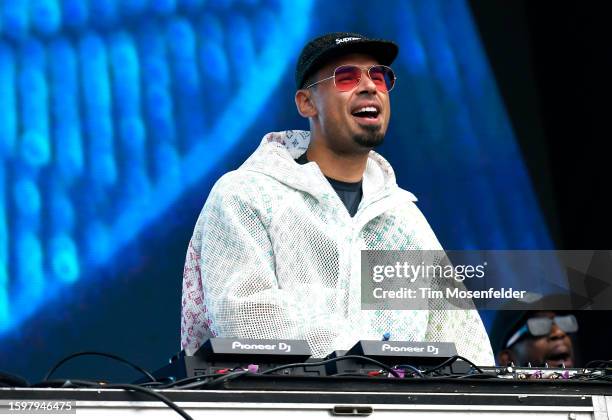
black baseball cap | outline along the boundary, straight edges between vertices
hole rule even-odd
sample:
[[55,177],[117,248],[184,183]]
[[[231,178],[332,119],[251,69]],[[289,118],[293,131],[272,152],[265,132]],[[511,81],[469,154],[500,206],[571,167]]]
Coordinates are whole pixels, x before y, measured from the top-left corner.
[[323,35],[316,38],[307,43],[298,58],[295,75],[296,88],[301,89],[307,79],[330,60],[340,56],[352,53],[362,53],[370,55],[378,60],[380,64],[386,65],[390,65],[398,55],[399,47],[394,42],[380,39],[372,39],[360,34],[347,32],[336,32]]

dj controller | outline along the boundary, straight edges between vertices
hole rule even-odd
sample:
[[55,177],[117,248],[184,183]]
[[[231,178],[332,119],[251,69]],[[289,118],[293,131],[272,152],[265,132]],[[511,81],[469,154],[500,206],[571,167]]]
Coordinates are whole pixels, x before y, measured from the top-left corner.
[[[261,340],[230,338],[210,338],[194,355],[188,356],[183,352],[173,356],[168,364],[155,372],[153,376],[170,381],[182,380],[196,387],[213,381],[217,384],[233,381],[240,377],[282,377],[303,378],[307,377],[326,378],[337,377],[403,379],[407,380],[439,378],[461,379],[544,380],[609,381],[612,370],[611,365],[592,368],[567,368],[563,366],[478,366],[457,354],[455,344],[448,342],[404,342],[369,340],[361,340],[348,350],[337,350],[323,358],[313,358],[305,340]],[[224,375],[229,380],[223,381]]]
[[[612,361],[599,361],[583,368],[567,368],[563,366],[478,366],[457,354],[454,343],[428,342],[405,342],[361,340],[347,350],[338,350],[322,358],[313,358],[307,342],[299,340],[256,340],[237,338],[211,338],[192,356],[182,352],[172,357],[168,364],[151,373],[117,356],[95,352],[83,352],[66,357],[56,364],[40,383],[30,384],[15,376],[0,374],[0,413],[51,413],[60,419],[86,419],[139,416],[150,420],[182,417],[187,420],[214,418],[243,418],[247,416],[270,419],[328,418],[332,416],[362,416],[380,417],[413,415],[420,419],[464,418],[472,420],[502,416],[506,419],[534,419],[612,420]],[[113,383],[106,380],[50,379],[58,367],[70,359],[82,355],[109,356],[140,371],[144,376],[130,383]]]

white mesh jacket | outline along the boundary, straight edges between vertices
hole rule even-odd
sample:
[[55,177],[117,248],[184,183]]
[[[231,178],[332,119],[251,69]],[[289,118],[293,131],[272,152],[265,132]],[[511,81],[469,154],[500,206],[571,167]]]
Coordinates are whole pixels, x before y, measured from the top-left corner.
[[308,340],[314,356],[322,357],[337,349],[348,349],[359,339],[379,339],[389,331],[392,340],[439,341],[455,342],[459,354],[480,365],[494,365],[494,360],[488,336],[476,310],[440,310],[432,306],[427,310],[388,310],[362,311],[360,305],[360,253],[361,249],[438,250],[441,246],[426,220],[415,204],[416,197],[397,186],[394,173],[388,162],[374,151],[370,152],[363,179],[363,197],[356,215],[351,218],[344,205],[314,161],[301,165],[294,161],[307,149],[311,137],[308,131],[286,131],[267,134],[257,149],[240,168],[221,177],[213,187],[200,215],[188,248],[183,275],[181,345],[188,355],[194,354],[205,339],[212,336],[254,338],[291,338]]

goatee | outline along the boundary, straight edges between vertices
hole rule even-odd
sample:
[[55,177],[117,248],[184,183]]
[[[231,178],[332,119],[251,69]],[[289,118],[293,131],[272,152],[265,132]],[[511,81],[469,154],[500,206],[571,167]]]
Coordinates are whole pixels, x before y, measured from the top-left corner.
[[358,144],[365,147],[372,148],[376,147],[382,144],[384,140],[384,134],[380,131],[380,126],[360,126],[364,129],[365,133],[360,134],[356,134],[352,139]]

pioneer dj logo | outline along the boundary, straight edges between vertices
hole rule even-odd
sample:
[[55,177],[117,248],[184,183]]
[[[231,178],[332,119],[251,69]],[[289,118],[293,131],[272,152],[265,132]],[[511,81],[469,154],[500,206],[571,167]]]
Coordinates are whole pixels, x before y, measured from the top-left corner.
[[403,346],[393,345],[386,343],[382,345],[381,350],[384,352],[410,353],[424,353],[433,355],[437,355],[439,352],[439,348],[433,345],[421,346]]
[[261,350],[275,351],[284,352],[291,352],[291,345],[287,343],[283,342],[279,342],[276,344],[253,344],[243,343],[239,341],[232,341],[232,349],[260,351]]

